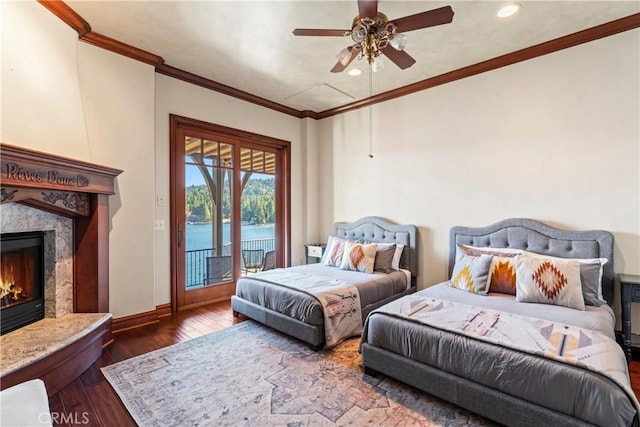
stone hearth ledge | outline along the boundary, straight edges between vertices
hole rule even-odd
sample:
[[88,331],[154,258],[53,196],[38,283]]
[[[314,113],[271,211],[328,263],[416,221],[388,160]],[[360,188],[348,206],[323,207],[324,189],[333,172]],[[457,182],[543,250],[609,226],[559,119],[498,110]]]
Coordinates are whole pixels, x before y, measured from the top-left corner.
[[56,318],[46,318],[6,334],[0,337],[0,379],[5,376],[47,357],[74,343],[111,320],[112,316],[110,313],[72,313]]

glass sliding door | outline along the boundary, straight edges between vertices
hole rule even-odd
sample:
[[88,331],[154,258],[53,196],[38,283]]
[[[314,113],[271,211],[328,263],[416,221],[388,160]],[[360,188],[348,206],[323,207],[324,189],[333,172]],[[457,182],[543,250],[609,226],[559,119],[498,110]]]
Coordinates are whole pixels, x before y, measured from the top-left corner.
[[242,270],[244,274],[275,268],[275,259],[277,251],[275,234],[276,219],[275,198],[276,190],[276,154],[262,150],[242,147],[241,152],[241,221],[241,240]]
[[239,276],[287,265],[290,254],[288,239],[289,229],[289,156],[290,144],[285,141],[172,115],[170,120],[171,136],[170,154],[171,170],[170,182],[171,192],[171,289],[172,311],[229,298],[235,293],[235,282]]
[[234,148],[233,144],[186,134],[184,138],[184,193],[183,204],[184,214],[183,223],[178,225],[179,246],[184,249],[184,286],[179,290],[181,305],[190,305],[224,296],[228,291],[228,286],[215,289],[222,285],[232,283],[234,279],[234,270],[233,231],[234,223],[232,211],[233,201],[233,158]]
[[185,165],[185,253],[186,275],[185,286],[187,290],[194,288],[213,285],[230,281],[232,277],[233,254],[231,229],[233,225],[233,218],[231,214],[232,188],[233,153],[231,145],[203,139],[187,137]]

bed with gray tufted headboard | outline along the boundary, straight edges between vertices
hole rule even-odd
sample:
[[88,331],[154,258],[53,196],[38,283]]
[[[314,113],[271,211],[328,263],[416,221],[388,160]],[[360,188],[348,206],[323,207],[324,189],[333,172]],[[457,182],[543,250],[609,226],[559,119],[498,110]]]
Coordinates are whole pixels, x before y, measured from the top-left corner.
[[[631,387],[624,354],[614,338],[615,315],[610,307],[613,298],[613,236],[604,230],[576,231],[561,230],[531,219],[508,219],[485,227],[452,227],[450,231],[449,264],[449,280],[392,302],[371,313],[367,319],[362,337],[361,349],[365,370],[371,374],[380,372],[503,424],[528,426],[551,425],[638,425],[639,406]],[[495,281],[510,277],[514,286],[512,294],[494,292]],[[587,291],[593,265],[601,281],[602,290]],[[504,262],[512,266],[513,275],[502,274],[508,270],[497,268]],[[548,300],[530,299],[534,288]],[[566,299],[571,291],[573,300]]]
[[[372,274],[326,265],[320,263],[267,271],[242,277],[237,281],[236,292],[231,301],[234,316],[241,314],[310,344],[312,348],[320,348],[324,346],[326,336],[324,310],[317,297],[297,287],[294,281],[305,282],[314,278],[327,281],[335,280],[357,288],[360,301],[361,317],[363,322],[370,311],[400,297],[414,292],[417,274],[417,253],[418,245],[416,226],[393,224],[381,218],[372,216],[362,218],[354,222],[338,222],[334,224],[333,236],[341,241],[359,242],[365,244],[375,243],[382,248],[382,245],[402,247],[398,270],[382,272],[376,271]],[[336,251],[336,256],[341,255]]]

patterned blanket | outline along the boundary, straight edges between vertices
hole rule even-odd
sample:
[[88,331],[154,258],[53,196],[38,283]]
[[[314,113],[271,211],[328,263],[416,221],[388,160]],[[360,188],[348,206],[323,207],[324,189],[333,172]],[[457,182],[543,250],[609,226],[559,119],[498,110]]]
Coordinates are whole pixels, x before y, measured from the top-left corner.
[[326,347],[333,347],[346,338],[362,334],[362,318],[360,296],[356,287],[344,281],[324,276],[303,274],[282,269],[273,269],[251,277],[253,279],[258,280],[298,290],[316,298],[323,307]]
[[614,381],[624,390],[640,413],[640,407],[630,386],[629,376],[625,357],[619,345],[612,339],[601,333],[571,325],[499,311],[481,307],[416,295],[402,298],[382,307],[376,311],[428,325],[435,328],[463,335],[502,346],[570,364],[602,374]]

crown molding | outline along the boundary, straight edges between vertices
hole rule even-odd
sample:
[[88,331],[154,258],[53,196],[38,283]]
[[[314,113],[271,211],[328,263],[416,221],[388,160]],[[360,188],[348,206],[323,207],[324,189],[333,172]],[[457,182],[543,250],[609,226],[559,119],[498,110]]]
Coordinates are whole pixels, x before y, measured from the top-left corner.
[[78,33],[80,37],[92,30],[88,22],[86,21],[66,4],[62,1],[44,0],[37,0],[39,3],[64,22]]
[[317,119],[321,119],[358,109],[408,95],[431,88],[482,73],[552,53],[565,49],[640,27],[640,13],[603,24],[516,51],[484,61],[427,79],[331,109],[316,113]]
[[203,77],[166,64],[161,64],[156,67],[156,72],[162,74],[218,92],[227,95],[267,108],[299,118],[303,118],[303,112],[246,92]]
[[96,46],[133,59],[142,62],[155,66],[164,63],[164,59],[159,56],[103,35],[92,31],[90,24],[74,11],[63,1],[38,0],[39,3],[77,32],[80,40]]
[[408,95],[468,77],[552,53],[640,27],[640,13],[635,14],[545,42],[455,70],[347,104],[320,112],[305,110],[298,110],[166,64],[162,57],[92,31],[90,25],[80,16],[62,1],[37,0],[41,4],[78,33],[80,40],[111,51],[154,66],[156,72],[270,109],[299,118],[310,118],[318,120]]
[[80,40],[85,42],[110,51],[153,66],[156,67],[164,63],[164,59],[162,57],[111,38],[95,32],[90,31],[78,37]]

